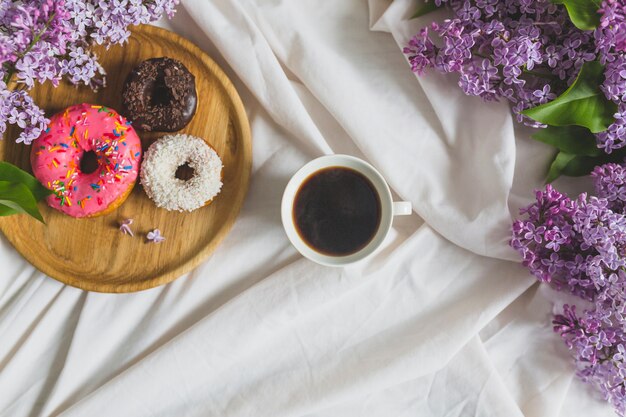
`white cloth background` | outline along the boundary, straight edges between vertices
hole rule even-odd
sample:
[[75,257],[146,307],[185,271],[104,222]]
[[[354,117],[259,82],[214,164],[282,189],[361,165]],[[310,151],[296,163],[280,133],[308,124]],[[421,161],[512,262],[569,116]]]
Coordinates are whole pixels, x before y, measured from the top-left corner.
[[[400,49],[425,20],[407,21],[416,4],[411,0],[299,0],[191,0],[183,2],[174,21],[160,23],[195,42],[218,62],[235,83],[247,109],[253,133],[254,163],[250,192],[235,228],[213,255],[195,271],[166,286],[134,294],[116,295],[83,292],[46,277],[23,260],[3,237],[0,246],[0,416],[222,416],[288,417],[375,416],[609,416],[612,410],[574,377],[570,355],[550,326],[552,291],[536,285],[506,244],[512,214],[530,201],[532,187],[538,187],[551,152],[513,123],[506,104],[488,104],[461,94],[453,79],[433,73],[418,79],[412,74]],[[343,269],[320,267],[298,256],[282,232],[279,213],[280,197],[289,177],[310,158],[332,152],[353,154],[369,160],[386,176],[397,197],[412,201],[417,215],[397,219],[383,249],[368,261]],[[580,188],[580,181],[562,187]]]

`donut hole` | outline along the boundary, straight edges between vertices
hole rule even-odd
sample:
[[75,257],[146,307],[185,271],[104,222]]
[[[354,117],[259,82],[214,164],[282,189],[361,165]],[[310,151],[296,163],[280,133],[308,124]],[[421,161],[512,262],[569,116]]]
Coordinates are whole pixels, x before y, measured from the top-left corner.
[[147,90],[146,95],[150,103],[154,107],[162,106],[166,106],[171,103],[173,98],[170,89],[167,85],[165,81],[165,76],[161,71],[152,84]]
[[83,153],[80,162],[80,171],[85,174],[90,174],[96,171],[99,166],[97,154],[93,151],[88,151]]
[[194,177],[195,171],[187,162],[178,167],[175,173],[175,178],[185,181],[187,181]]

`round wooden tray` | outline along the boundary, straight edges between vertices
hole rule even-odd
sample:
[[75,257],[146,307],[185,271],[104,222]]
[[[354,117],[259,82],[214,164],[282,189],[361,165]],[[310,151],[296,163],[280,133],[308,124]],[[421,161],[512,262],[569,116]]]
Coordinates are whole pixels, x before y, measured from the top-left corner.
[[[202,137],[217,150],[224,162],[223,188],[212,204],[191,213],[168,212],[155,206],[138,183],[126,202],[111,214],[91,219],[74,219],[50,208],[42,201],[39,205],[47,224],[43,225],[25,214],[0,218],[0,229],[17,250],[32,264],[47,275],[67,284],[90,291],[122,293],[143,290],[167,283],[195,267],[211,253],[230,230],[242,206],[248,187],[252,157],[250,129],[243,105],[233,85],[216,63],[192,43],[169,31],[146,25],[135,28],[127,45],[96,49],[107,75],[107,87],[96,93],[85,87],[76,88],[64,82],[56,89],[48,83],[36,87],[31,93],[36,102],[51,115],[70,105],[83,102],[105,105],[114,109],[121,109],[122,86],[127,75],[134,66],[148,58],[166,56],[180,60],[195,76],[199,100],[196,114],[190,124],[180,132]],[[10,128],[0,144],[0,159],[13,163],[30,172],[29,156],[31,147],[15,143],[18,131]],[[147,243],[145,234],[153,228],[159,228],[167,240],[159,244]],[[133,217],[134,238],[122,234],[118,229],[120,220]],[[139,133],[144,150],[163,133]]]

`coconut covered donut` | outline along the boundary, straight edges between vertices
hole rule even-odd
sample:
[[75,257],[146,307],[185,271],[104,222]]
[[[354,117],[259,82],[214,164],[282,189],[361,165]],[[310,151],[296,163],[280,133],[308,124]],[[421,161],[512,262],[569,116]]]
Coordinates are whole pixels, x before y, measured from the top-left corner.
[[[188,211],[193,211],[211,202],[220,191],[222,186],[222,162],[215,150],[202,139],[187,134],[177,134],[164,136],[152,144],[145,153],[140,173],[141,183],[150,199],[158,206],[167,210]],[[186,165],[194,171],[191,178],[187,180],[177,178],[176,173],[179,168]]]

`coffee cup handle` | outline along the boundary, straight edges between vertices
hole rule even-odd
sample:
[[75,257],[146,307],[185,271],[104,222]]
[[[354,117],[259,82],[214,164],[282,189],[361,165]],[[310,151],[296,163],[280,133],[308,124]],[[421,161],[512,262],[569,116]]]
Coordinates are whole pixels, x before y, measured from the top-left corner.
[[401,201],[399,202],[393,202],[392,205],[392,213],[394,216],[401,215],[408,215],[412,214],[412,203],[410,202],[405,201]]

